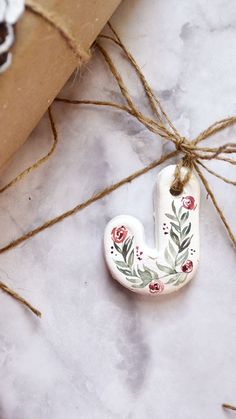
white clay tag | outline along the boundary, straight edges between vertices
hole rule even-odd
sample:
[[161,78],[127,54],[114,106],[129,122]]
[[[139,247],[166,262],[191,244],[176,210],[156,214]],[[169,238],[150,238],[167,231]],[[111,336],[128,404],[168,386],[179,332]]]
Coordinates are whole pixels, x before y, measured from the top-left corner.
[[[155,190],[155,221],[157,249],[149,248],[145,241],[143,225],[135,217],[127,215],[121,215],[112,219],[106,227],[104,241],[106,262],[113,277],[124,286],[132,291],[144,294],[155,295],[166,294],[177,290],[189,282],[195,274],[199,261],[199,209],[200,193],[198,180],[193,173],[190,179],[180,196],[174,196],[169,192],[174,178],[175,164],[165,168],[159,173]],[[181,168],[181,175],[185,174],[186,168]]]

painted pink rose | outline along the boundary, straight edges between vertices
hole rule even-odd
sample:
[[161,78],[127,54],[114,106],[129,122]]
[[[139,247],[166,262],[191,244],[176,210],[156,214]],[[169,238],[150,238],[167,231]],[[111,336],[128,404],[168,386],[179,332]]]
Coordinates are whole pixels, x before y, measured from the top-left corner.
[[190,273],[193,269],[193,262],[190,260],[186,260],[184,264],[181,267],[182,272],[186,273]]
[[126,238],[128,233],[128,229],[126,227],[122,226],[120,227],[114,227],[112,230],[111,235],[112,240],[116,243],[122,243],[125,239]]
[[164,285],[162,281],[158,280],[153,280],[153,281],[149,283],[149,289],[150,293],[154,294],[158,294],[162,293],[164,289]]
[[190,210],[194,210],[196,207],[195,200],[193,196],[186,196],[182,198],[182,206],[186,209]]

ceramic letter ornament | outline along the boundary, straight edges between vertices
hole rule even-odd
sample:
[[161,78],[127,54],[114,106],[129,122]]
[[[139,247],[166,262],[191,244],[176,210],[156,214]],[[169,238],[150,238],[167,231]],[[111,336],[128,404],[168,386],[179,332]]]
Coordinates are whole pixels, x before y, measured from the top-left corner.
[[[189,282],[195,274],[199,261],[199,203],[200,197],[199,184],[197,179],[193,173],[180,196],[173,196],[169,191],[174,178],[175,164],[165,168],[159,173],[155,189],[155,209],[154,213],[156,233],[156,249],[148,246],[145,240],[144,229],[139,220],[132,216],[126,215],[120,215],[112,219],[106,227],[104,240],[106,261],[112,276],[129,290],[143,294],[157,295],[170,293],[179,289]],[[186,169],[182,168],[180,173],[185,174]]]

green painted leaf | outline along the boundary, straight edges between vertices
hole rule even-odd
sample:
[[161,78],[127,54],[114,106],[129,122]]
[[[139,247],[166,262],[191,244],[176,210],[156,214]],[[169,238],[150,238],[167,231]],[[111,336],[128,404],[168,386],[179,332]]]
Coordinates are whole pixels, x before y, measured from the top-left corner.
[[182,232],[183,237],[187,236],[189,233],[191,229],[191,222],[187,225],[189,226],[184,227],[184,228]]
[[143,271],[138,268],[138,273],[142,281],[142,287],[146,286],[147,284],[151,282],[153,278],[152,279],[152,274],[147,270],[145,270]]
[[129,236],[125,241],[123,246],[122,253],[125,261],[127,260],[127,256],[131,248],[133,241],[133,239],[134,237],[131,238]]
[[176,260],[176,265],[183,265],[181,264],[185,262],[185,260],[187,260],[189,252],[188,248],[185,252],[179,255],[178,256]]
[[186,234],[187,235],[188,235],[191,229],[191,222],[190,222],[187,229]]
[[177,232],[180,232],[180,227],[176,224],[172,222],[169,224],[171,224],[173,228],[175,228]]
[[187,220],[189,216],[189,212],[186,212],[182,214],[181,219],[182,224],[184,224]]
[[175,244],[179,247],[180,246],[180,242],[178,237],[176,233],[174,232],[172,228],[171,227],[170,234],[170,235]]
[[134,237],[133,235],[130,241],[127,246],[127,254],[128,254],[132,246]]
[[181,247],[186,245],[186,243],[188,243],[190,239],[191,238],[187,238],[183,240],[181,244]]
[[159,264],[156,262],[156,264],[159,270],[160,270],[169,274],[171,274],[175,273],[175,270],[167,266],[166,266]]
[[114,242],[114,246],[116,250],[118,253],[122,253],[122,249],[117,245],[118,244]]
[[126,277],[126,280],[134,284],[142,284],[140,280],[140,278],[133,276],[135,277]]
[[138,273],[140,277],[143,280],[141,281],[146,280],[152,280],[152,276],[150,272],[146,270],[142,271],[142,270],[138,268],[137,271],[138,269]]
[[147,271],[151,274],[152,278],[153,279],[157,279],[158,277],[158,273],[155,271],[151,269],[145,265],[144,266],[145,271]]
[[165,258],[169,265],[173,266],[174,265],[174,261],[171,255],[168,250],[168,248],[166,248],[164,254]]
[[132,285],[132,288],[144,288],[152,281],[143,281],[143,282],[137,285]]
[[186,249],[189,245],[193,236],[190,237],[185,239],[184,240],[181,244],[180,249],[179,247],[179,252],[181,252]]
[[183,209],[182,205],[179,209],[178,213],[178,217],[179,219],[181,215],[183,210]]
[[167,282],[166,280],[166,284],[174,284],[177,280],[178,282],[179,276],[180,275],[182,275],[182,273],[176,273],[172,275],[171,275],[169,279],[168,280]]
[[186,232],[188,228],[188,226],[184,227],[184,228],[182,232],[182,233],[183,238],[186,234]]
[[127,247],[130,241],[130,237],[128,237],[125,241],[123,245],[122,252],[123,256],[126,262],[127,251]]
[[176,286],[179,285],[185,282],[188,274],[183,273],[182,272],[179,276],[178,280],[172,285]]
[[129,235],[125,240],[123,244],[123,246],[127,245],[127,244],[131,239],[131,238]]
[[149,284],[152,280],[152,278],[150,279],[151,278],[147,278],[143,279],[143,280],[141,288],[144,287]]
[[165,215],[167,215],[165,216],[174,221],[177,221],[177,218],[174,216],[170,214],[166,213]]
[[134,250],[132,250],[129,256],[128,260],[128,264],[131,268],[132,267],[134,260]]
[[175,204],[174,203],[174,199],[172,202],[172,210],[175,215],[177,215],[176,210]]
[[133,276],[131,271],[128,269],[122,268],[118,266],[117,265],[117,269],[123,274],[129,276]]
[[127,264],[126,263],[122,261],[118,261],[114,260],[114,262],[115,262],[117,266],[125,268],[127,267]]
[[174,259],[175,259],[176,255],[176,251],[173,246],[170,240],[169,242],[169,249],[171,254]]

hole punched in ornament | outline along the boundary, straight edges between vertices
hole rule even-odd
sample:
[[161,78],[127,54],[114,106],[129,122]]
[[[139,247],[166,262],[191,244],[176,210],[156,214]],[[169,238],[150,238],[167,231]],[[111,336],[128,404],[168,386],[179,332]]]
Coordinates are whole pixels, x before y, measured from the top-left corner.
[[[173,181],[169,190],[172,196],[178,196],[182,194],[185,186],[189,181],[190,180],[193,168],[193,156],[190,154],[186,154],[177,164],[174,173],[174,177]],[[177,150],[183,144],[185,144],[186,139],[182,138],[182,140],[177,148]]]
[[111,220],[106,227],[104,241],[106,261],[112,276],[129,290],[142,294],[154,295],[167,294],[177,290],[189,282],[195,274],[199,261],[199,210],[200,192],[198,180],[195,175],[184,167],[180,168],[181,176],[186,176],[187,172],[188,181],[184,186],[181,194],[175,196],[170,193],[177,165],[166,166],[159,174],[156,183],[154,198],[155,210],[156,248],[150,248],[146,242],[143,225],[135,217],[128,215],[120,215]]

